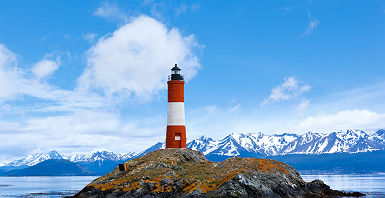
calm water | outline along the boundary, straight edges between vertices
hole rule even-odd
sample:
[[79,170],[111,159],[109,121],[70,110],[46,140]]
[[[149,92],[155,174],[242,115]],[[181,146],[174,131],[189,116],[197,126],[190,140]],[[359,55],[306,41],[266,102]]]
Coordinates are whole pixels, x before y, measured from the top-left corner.
[[46,198],[49,197],[61,197],[74,194],[80,190],[86,185],[96,178],[98,176],[64,176],[56,177],[47,176],[43,177],[0,177],[0,197],[31,197],[35,198],[42,197]]
[[[96,178],[95,176],[70,176],[68,177],[0,177],[0,197],[31,197],[35,198],[40,197],[62,197],[66,195],[72,195],[79,191],[87,184]],[[315,179],[320,179],[330,186],[334,189],[349,191],[358,191],[370,195],[367,197],[385,197],[385,175],[374,176],[372,175],[302,175],[305,181],[311,181]]]
[[369,195],[366,197],[385,197],[385,175],[302,175],[303,179],[308,182],[312,181],[316,179],[319,179],[323,181],[333,189],[345,191],[350,192],[357,191]]

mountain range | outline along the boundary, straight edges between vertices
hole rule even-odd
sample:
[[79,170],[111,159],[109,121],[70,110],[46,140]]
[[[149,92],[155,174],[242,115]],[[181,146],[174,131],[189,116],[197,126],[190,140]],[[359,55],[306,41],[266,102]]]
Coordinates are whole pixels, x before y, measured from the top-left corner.
[[227,136],[221,140],[216,141],[211,138],[202,137],[188,143],[187,147],[193,149],[201,151],[207,156],[254,156],[261,157],[294,154],[319,154],[342,153],[353,153],[366,152],[380,150],[385,150],[385,130],[381,129],[370,135],[361,130],[343,130],[327,134],[308,132],[302,135],[286,133],[271,135],[266,135],[262,133],[250,133],[246,134],[238,133],[234,133]]
[[[82,154],[62,155],[55,150],[45,153],[41,153],[31,154],[11,162],[0,166],[0,175],[13,175],[17,176],[38,175],[102,175],[109,172],[119,164],[134,157],[136,153],[118,154],[107,151],[97,151],[89,155]],[[60,167],[66,169],[70,169],[73,171],[61,171],[56,167]]]
[[125,161],[135,156],[135,153],[120,154],[116,154],[112,152],[106,151],[97,151],[89,155],[81,154],[66,155],[62,155],[58,152],[56,150],[52,150],[52,151],[45,153],[39,153],[28,155],[26,156],[6,164],[3,166],[9,166],[13,167],[22,166],[32,166],[49,159],[61,160],[62,159],[68,160],[72,162],[90,162],[110,160],[113,161]]
[[[385,151],[385,129],[380,129],[373,133],[369,134],[361,130],[343,130],[326,134],[320,133],[308,132],[301,135],[288,133],[270,135],[266,135],[262,133],[233,133],[220,140],[215,140],[209,137],[202,136],[187,143],[187,148],[200,151],[205,154],[208,159],[212,161],[220,161],[234,156],[245,157],[255,157],[280,158],[277,156],[290,156],[290,161],[293,162],[292,155],[299,159],[309,155],[322,156],[328,158],[333,154],[335,155],[342,154],[354,154],[381,151]],[[107,151],[98,151],[88,155],[80,154],[66,155],[62,155],[56,151],[51,151],[47,153],[41,153],[29,155],[5,164],[2,169],[6,167],[9,169],[31,167],[49,159],[58,160],[67,160],[85,167],[87,170],[96,174],[102,174],[106,171],[112,170],[117,164],[128,160],[134,158],[142,156],[152,151],[166,147],[164,142],[158,142],[149,148],[141,152],[137,153],[132,152],[125,154],[118,154]],[[287,157],[279,157],[284,161]]]

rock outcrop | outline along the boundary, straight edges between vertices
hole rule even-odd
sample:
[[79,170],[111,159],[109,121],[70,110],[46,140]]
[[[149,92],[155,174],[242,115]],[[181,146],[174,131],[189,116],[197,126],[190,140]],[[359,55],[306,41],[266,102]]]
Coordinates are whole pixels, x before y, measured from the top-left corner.
[[125,171],[120,171],[118,167],[111,172],[93,181],[85,187],[73,197],[188,197],[327,197],[350,196],[360,196],[364,195],[360,193],[349,193],[333,190],[321,181],[317,180],[308,183],[303,180],[299,174],[293,167],[275,160],[252,158],[242,158],[234,157],[221,162],[209,162],[201,152],[188,149],[162,149],[150,153],[142,157],[131,160],[124,163]]

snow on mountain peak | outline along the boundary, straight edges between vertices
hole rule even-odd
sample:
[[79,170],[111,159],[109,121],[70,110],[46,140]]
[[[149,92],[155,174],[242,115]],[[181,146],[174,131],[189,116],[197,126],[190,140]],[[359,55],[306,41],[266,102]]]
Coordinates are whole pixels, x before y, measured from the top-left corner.
[[74,162],[85,161],[85,160],[87,157],[88,156],[84,154],[80,154],[76,153],[77,154],[68,155],[70,156],[65,156],[64,159]]
[[360,130],[341,130],[338,132],[336,132],[337,137],[341,139],[341,140],[350,141],[356,141],[361,138],[368,136],[364,131]]
[[28,155],[24,157],[18,159],[9,163],[5,164],[7,166],[24,166],[22,165],[32,166],[49,159],[63,159],[63,158],[57,151],[53,150],[52,151],[45,153],[39,153]]
[[303,143],[308,143],[312,141],[317,138],[321,137],[322,135],[318,133],[314,133],[310,131],[306,133],[301,136],[303,140]]
[[96,151],[86,158],[85,161],[92,161],[90,162],[97,161],[102,161],[106,160],[117,161],[123,160],[126,158],[124,157],[129,157],[133,155],[128,154],[124,155],[120,154],[116,154],[112,152],[108,151]]
[[12,162],[3,164],[5,166],[32,166],[49,159],[65,159],[74,162],[89,162],[109,160],[114,161],[125,161],[136,156],[136,153],[132,152],[130,152],[126,154],[116,154],[112,152],[108,151],[97,151],[89,155],[78,153],[72,154],[67,156],[63,156],[58,152],[55,150],[45,153],[39,153],[28,155],[26,156],[13,161]]
[[199,138],[198,139],[198,140],[205,141],[212,141],[214,140],[210,137],[207,137],[203,135]]

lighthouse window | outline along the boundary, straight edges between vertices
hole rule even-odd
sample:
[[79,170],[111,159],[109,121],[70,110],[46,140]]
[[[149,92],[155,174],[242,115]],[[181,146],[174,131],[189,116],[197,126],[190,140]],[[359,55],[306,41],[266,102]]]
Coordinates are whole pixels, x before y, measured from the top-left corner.
[[175,140],[181,140],[181,137],[179,136],[175,136]]
[[172,74],[180,74],[180,70],[172,70]]

